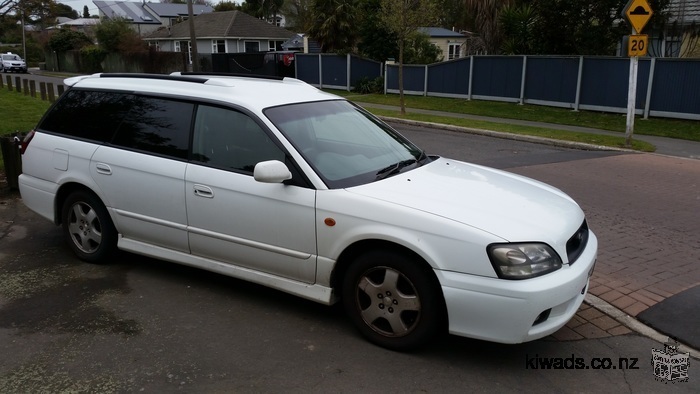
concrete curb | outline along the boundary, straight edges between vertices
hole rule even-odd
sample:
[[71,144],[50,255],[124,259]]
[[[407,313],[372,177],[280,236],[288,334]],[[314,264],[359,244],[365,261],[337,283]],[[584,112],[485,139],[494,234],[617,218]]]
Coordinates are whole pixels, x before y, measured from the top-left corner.
[[486,136],[505,139],[528,142],[560,147],[580,149],[584,150],[613,151],[629,153],[642,153],[634,150],[576,142],[552,139],[540,137],[524,135],[481,129],[435,123],[431,122],[417,121],[391,117],[379,116],[379,118],[387,122],[398,123],[416,126],[422,126],[445,130]]
[[[601,299],[589,293],[585,296],[585,302],[606,315],[611,317],[620,323],[633,331],[638,333],[662,344],[668,340],[669,336],[661,333],[639,321],[621,310]],[[683,343],[680,343],[681,347],[678,352],[688,352],[694,358],[700,360],[700,350],[695,349]]]

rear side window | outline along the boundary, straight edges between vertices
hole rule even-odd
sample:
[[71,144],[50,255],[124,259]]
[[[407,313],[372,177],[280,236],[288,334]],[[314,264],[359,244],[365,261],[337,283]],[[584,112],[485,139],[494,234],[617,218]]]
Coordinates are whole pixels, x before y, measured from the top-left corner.
[[192,103],[150,97],[132,96],[131,110],[123,119],[111,144],[128,148],[181,159],[186,159],[188,154],[191,123],[194,107]]
[[104,143],[110,140],[123,118],[130,109],[132,104],[131,95],[118,93],[72,89],[66,92],[45,117],[38,128],[41,130]]

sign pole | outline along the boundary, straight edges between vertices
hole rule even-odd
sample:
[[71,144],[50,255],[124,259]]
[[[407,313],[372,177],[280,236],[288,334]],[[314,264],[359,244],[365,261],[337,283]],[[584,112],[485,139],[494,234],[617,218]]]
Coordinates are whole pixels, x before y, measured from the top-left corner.
[[632,137],[634,130],[635,111],[636,103],[637,73],[638,75],[638,56],[632,56],[630,59],[629,84],[628,90],[627,111],[626,125],[625,142],[626,147],[631,147]]
[[630,57],[630,63],[626,127],[625,142],[626,147],[631,148],[636,108],[636,97],[638,66],[639,56],[644,56],[647,54],[648,40],[648,36],[640,34],[654,13],[647,0],[629,0],[625,7],[623,12],[631,26],[631,35],[629,36],[627,52]]

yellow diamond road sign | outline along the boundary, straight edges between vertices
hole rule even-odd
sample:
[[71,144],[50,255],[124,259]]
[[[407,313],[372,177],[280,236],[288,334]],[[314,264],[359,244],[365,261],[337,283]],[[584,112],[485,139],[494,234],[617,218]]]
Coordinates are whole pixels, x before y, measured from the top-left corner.
[[630,23],[635,30],[637,34],[639,34],[651,18],[653,14],[650,6],[646,0],[630,0],[625,7],[624,13]]

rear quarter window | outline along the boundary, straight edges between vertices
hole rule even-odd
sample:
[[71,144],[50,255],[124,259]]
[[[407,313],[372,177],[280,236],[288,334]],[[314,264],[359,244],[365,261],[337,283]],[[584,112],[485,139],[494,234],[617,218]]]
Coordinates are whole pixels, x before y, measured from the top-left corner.
[[40,130],[103,143],[111,140],[114,133],[124,117],[129,111],[133,103],[129,94],[99,91],[92,91],[73,89],[66,92],[56,104],[48,112],[38,128]]

